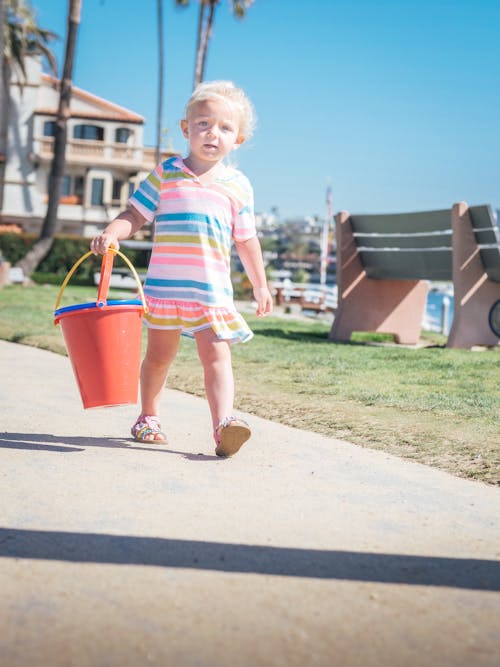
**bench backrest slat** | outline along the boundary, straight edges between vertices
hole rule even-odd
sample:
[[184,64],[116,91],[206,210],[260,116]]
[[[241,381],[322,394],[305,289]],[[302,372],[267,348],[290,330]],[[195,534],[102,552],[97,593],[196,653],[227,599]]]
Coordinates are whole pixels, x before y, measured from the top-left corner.
[[482,248],[480,249],[480,253],[482,261],[489,279],[495,282],[500,282],[500,246],[492,246],[494,247]]
[[368,277],[376,279],[431,280],[449,281],[451,276],[452,255],[451,248],[442,248],[429,251],[401,250],[397,251],[380,249],[360,250],[361,259]]
[[431,249],[437,246],[451,248],[452,238],[451,228],[445,231],[410,234],[385,234],[353,233],[358,247],[373,248],[415,249]]
[[422,232],[431,232],[447,230],[451,228],[451,211],[448,209],[434,211],[390,214],[351,215],[350,218],[354,233],[361,232],[391,234],[395,234],[405,232],[409,233]]

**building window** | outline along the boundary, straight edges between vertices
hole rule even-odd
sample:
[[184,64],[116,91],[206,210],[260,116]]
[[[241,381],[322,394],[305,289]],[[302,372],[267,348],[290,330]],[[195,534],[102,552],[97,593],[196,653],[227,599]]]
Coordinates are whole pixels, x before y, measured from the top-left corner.
[[63,175],[60,203],[67,204],[79,204],[83,201],[84,181],[83,176],[79,176]]
[[75,125],[73,131],[73,139],[89,140],[98,141],[103,141],[104,135],[104,129],[101,127],[93,125],[82,124],[78,125]]
[[48,121],[45,121],[43,127],[43,136],[46,136],[51,137],[55,136],[56,124],[56,122],[52,120]]
[[61,195],[63,196],[67,196],[72,194],[71,189],[71,178],[69,175],[65,175],[63,178],[61,191]]
[[84,177],[82,176],[75,176],[74,181],[73,194],[79,198],[81,200],[83,200],[84,186]]
[[115,143],[127,143],[131,134],[131,131],[127,128],[117,128],[115,131]]
[[112,203],[116,204],[120,204],[121,200],[121,194],[123,185],[123,181],[119,180],[114,180],[113,182],[112,193]]
[[104,179],[98,178],[93,178],[91,186],[91,206],[103,206],[104,183]]

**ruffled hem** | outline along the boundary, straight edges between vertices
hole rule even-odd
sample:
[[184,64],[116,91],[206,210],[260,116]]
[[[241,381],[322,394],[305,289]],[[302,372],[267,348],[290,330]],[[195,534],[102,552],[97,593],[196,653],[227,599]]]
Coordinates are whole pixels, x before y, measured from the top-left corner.
[[197,332],[211,328],[219,339],[231,342],[246,342],[253,337],[253,333],[244,319],[234,308],[220,307],[210,307],[197,303],[159,299],[145,295],[148,307],[148,313],[144,315],[144,323],[148,328],[164,330],[180,330],[183,335],[193,338]]

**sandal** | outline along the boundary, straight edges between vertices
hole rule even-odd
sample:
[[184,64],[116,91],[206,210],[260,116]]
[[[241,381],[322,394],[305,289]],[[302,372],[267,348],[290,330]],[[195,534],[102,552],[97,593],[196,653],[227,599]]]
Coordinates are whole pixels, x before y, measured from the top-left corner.
[[216,428],[214,434],[217,446],[215,452],[217,456],[223,457],[227,457],[236,453],[241,447],[251,436],[251,431],[248,424],[243,420],[233,417],[229,417],[221,421]]
[[152,444],[153,443],[162,444],[167,442],[166,436],[161,430],[160,422],[158,417],[153,415],[140,415],[131,429],[131,434],[136,442]]

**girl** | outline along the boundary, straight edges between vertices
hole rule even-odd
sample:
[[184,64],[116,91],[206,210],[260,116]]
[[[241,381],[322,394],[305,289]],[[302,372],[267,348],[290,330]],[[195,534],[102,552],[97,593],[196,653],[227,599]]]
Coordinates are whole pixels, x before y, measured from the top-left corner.
[[148,330],[148,345],[141,369],[141,413],[130,431],[138,442],[167,442],[159,421],[159,401],[169,370],[178,350],[181,333],[195,338],[204,373],[205,390],[212,418],[217,456],[229,456],[237,452],[251,434],[247,423],[233,416],[234,387],[230,343],[249,340],[253,334],[234,306],[230,272],[230,248],[233,241],[253,288],[258,316],[266,316],[272,311],[272,298],[267,285],[260,245],[256,233],[253,205],[253,191],[248,179],[239,171],[223,164],[224,158],[251,136],[254,122],[253,107],[243,91],[230,82],[216,81],[199,84],[189,100],[180,127],[190,145],[187,158],[173,157],[157,166],[130,198],[126,209],[90,242],[91,251],[103,255],[111,245],[119,247],[119,241],[130,237],[147,222],[156,222],[153,248],[144,289],[149,311],[144,317]]

